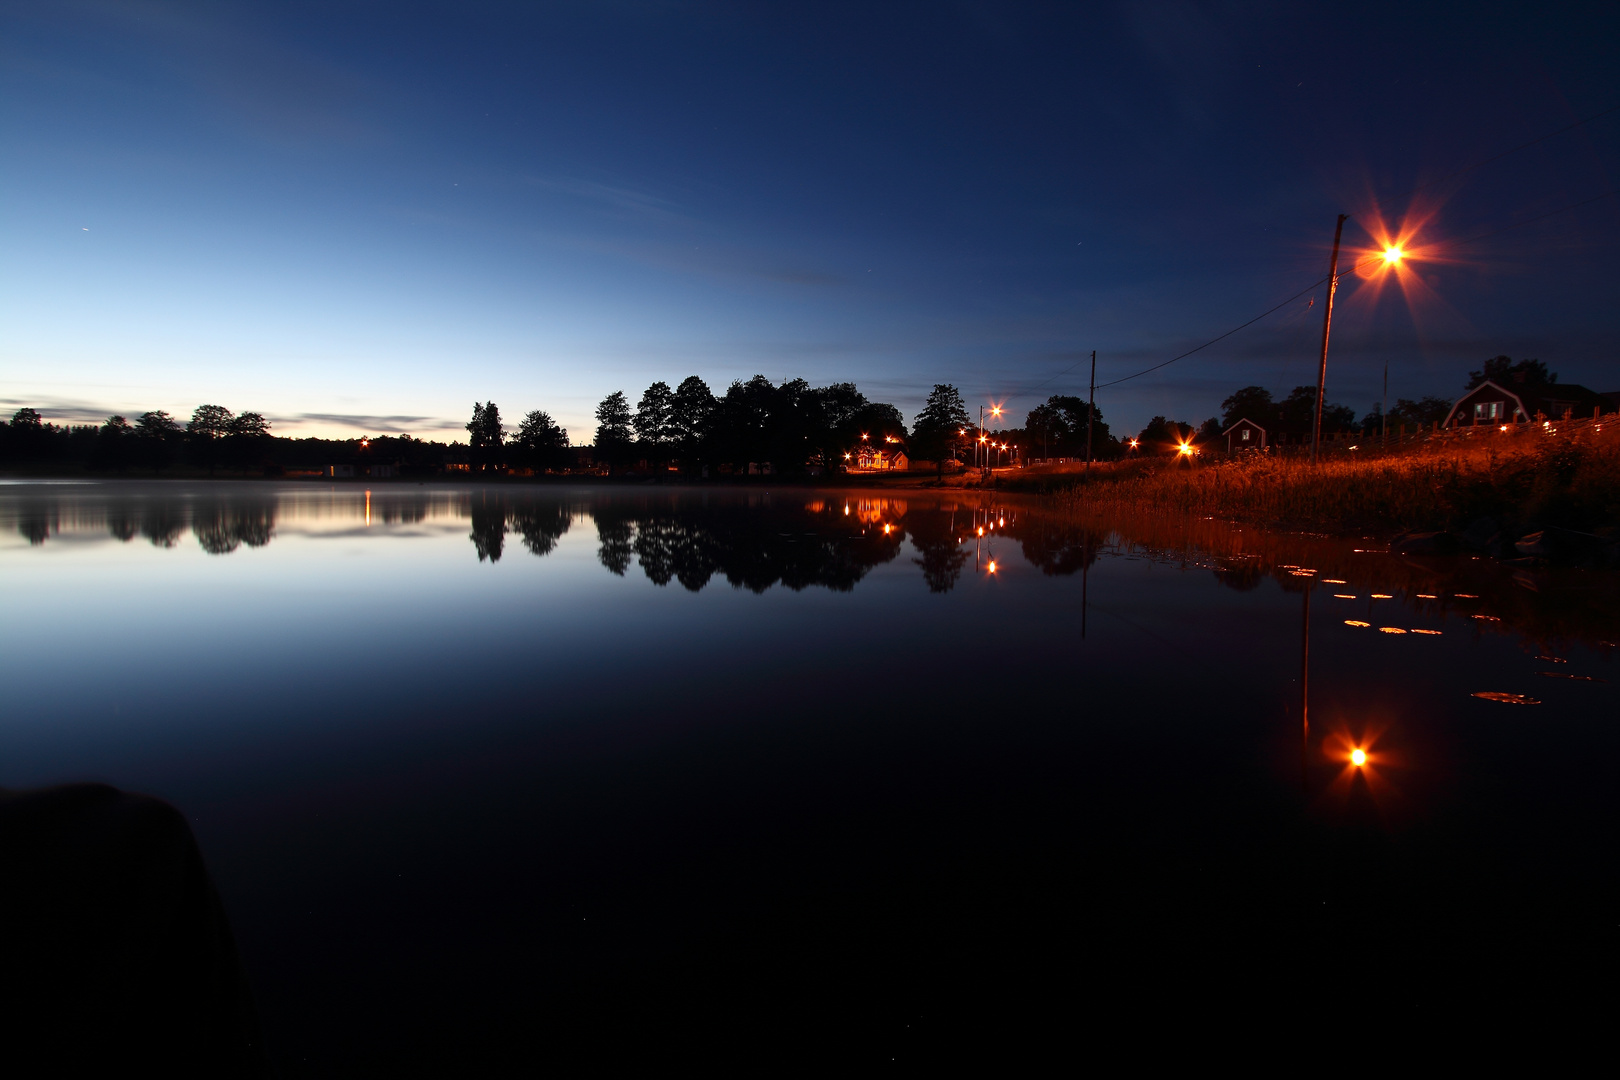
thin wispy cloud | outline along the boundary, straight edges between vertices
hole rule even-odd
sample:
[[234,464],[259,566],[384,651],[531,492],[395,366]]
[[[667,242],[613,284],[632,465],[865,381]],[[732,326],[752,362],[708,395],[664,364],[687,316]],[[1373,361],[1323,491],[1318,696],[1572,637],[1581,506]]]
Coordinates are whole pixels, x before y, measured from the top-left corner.
[[555,177],[529,176],[524,179],[527,184],[536,189],[581,199],[619,212],[623,217],[632,217],[667,224],[691,225],[696,223],[696,219],[677,210],[672,201],[642,190],[573,177]]
[[343,426],[370,433],[389,434],[405,434],[417,431],[436,431],[457,430],[463,426],[462,422],[436,417],[413,415],[384,415],[310,412],[275,418],[279,422],[287,424],[304,424],[308,423]]

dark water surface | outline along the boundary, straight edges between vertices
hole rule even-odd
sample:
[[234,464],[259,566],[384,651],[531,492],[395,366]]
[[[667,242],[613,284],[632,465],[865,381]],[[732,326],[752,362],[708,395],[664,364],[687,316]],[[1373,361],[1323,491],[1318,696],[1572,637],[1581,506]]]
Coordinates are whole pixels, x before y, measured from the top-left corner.
[[[1209,1019],[1262,1052],[1289,1031],[1428,1035],[1433,1043],[1535,1032],[1555,1056],[1612,1023],[1617,751],[1616,582],[1610,577],[1460,559],[1402,560],[1371,545],[1241,531],[1213,522],[1056,521],[1031,504],[822,490],[14,483],[0,486],[0,786],[96,779],[170,800],[190,819],[229,911],[278,1068],[290,1074],[460,1066],[603,1071],[627,1060],[726,1064],[770,1072],[799,1064],[882,1066],[1127,1049],[1145,1062],[1181,1046]],[[1476,692],[1527,695],[1535,705],[1485,700]]]

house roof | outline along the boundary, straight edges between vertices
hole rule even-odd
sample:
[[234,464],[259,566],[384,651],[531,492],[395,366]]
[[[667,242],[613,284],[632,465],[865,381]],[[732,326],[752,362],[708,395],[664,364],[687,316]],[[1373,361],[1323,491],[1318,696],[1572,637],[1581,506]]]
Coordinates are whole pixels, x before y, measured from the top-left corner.
[[1508,388],[1492,380],[1484,380],[1481,384],[1459,397],[1445,419],[1444,424],[1449,425],[1463,404],[1486,390],[1494,390],[1504,398],[1512,400],[1528,420],[1539,412],[1551,417],[1557,416],[1565,407],[1580,412],[1611,404],[1606,397],[1577,384],[1536,384],[1522,387],[1516,390]]
[[1247,418],[1242,418],[1221,433],[1223,436],[1229,434],[1242,425],[1246,424],[1261,431],[1262,433],[1266,432],[1266,428]]

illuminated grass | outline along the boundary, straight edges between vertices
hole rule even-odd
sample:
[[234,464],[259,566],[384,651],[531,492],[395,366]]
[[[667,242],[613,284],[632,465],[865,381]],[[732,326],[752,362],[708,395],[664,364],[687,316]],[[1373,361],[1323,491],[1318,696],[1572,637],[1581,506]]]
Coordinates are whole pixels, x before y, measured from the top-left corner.
[[1494,439],[1486,434],[1440,440],[1399,454],[1358,456],[1336,450],[1314,466],[1305,457],[1252,454],[1229,460],[1188,465],[1161,459],[1121,462],[1096,467],[1089,476],[1079,473],[1049,478],[1045,486],[1059,502],[1076,508],[1145,507],[1261,523],[1338,531],[1457,528],[1483,515],[1509,522],[1534,521],[1580,529],[1620,521],[1620,424],[1611,419],[1600,429],[1589,423],[1570,433],[1525,432]]

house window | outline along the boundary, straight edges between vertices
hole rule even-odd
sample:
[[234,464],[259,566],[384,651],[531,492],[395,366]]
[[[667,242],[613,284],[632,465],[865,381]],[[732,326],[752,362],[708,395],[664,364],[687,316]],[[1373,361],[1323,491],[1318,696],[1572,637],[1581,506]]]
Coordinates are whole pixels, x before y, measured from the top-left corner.
[[1503,414],[1503,402],[1488,402],[1476,403],[1474,407],[1474,418],[1476,422],[1488,422],[1498,420]]
[[1250,441],[1250,429],[1244,428],[1241,433],[1241,441]]

